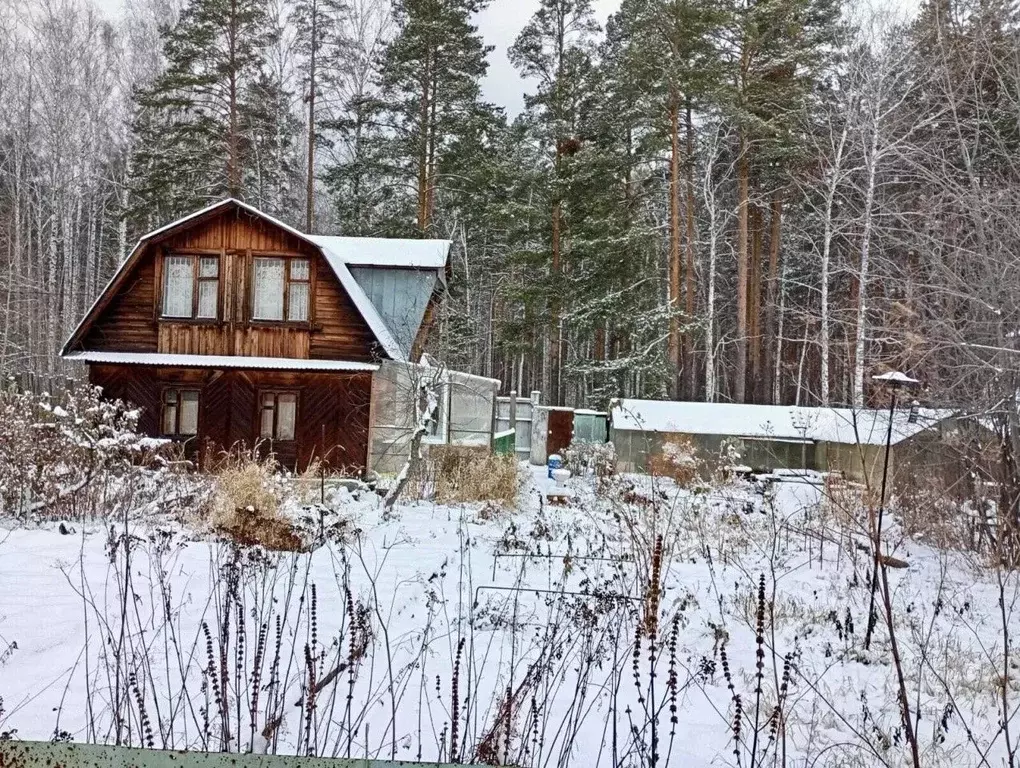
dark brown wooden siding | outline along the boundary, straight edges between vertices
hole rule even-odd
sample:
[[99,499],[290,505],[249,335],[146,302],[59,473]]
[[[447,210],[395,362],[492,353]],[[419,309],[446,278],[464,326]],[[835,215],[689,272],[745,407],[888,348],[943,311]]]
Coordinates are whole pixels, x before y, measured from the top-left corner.
[[140,262],[127,281],[114,297],[84,339],[83,348],[94,350],[110,350],[136,352],[155,352],[157,348],[157,325],[154,320],[155,276],[155,259],[147,259]]
[[[375,337],[351,299],[318,249],[275,225],[236,208],[191,222],[148,243],[115,296],[103,309],[79,346],[84,349],[181,354],[226,355],[371,361],[379,355]],[[306,323],[280,323],[251,321],[250,279],[253,259],[260,255],[303,256],[312,261],[310,320]],[[217,255],[220,260],[219,320],[215,321],[160,320],[162,258],[169,252]]]
[[236,447],[252,448],[259,440],[260,415],[258,406],[260,393],[266,389],[296,391],[298,398],[295,441],[273,445],[264,442],[261,448],[266,452],[272,450],[283,465],[301,471],[318,459],[332,470],[363,471],[367,459],[371,373],[308,373],[253,370],[213,370],[103,365],[92,365],[90,369],[90,381],[103,387],[105,396],[129,401],[141,409],[139,429],[146,434],[158,437],[162,393],[166,387],[185,386],[200,389],[199,434],[193,442],[196,449],[201,449],[204,459],[215,460],[223,451]]

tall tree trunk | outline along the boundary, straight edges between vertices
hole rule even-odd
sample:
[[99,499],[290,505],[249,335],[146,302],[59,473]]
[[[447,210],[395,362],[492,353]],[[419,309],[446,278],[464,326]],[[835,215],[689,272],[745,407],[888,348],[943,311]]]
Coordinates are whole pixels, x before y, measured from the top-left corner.
[[421,76],[421,91],[419,111],[419,131],[417,197],[417,223],[419,231],[423,234],[428,230],[428,157],[429,125],[431,86],[431,57],[426,55]]
[[845,120],[833,160],[831,177],[828,181],[826,189],[821,261],[820,268],[820,404],[827,407],[830,403],[830,346],[831,342],[829,296],[829,281],[831,257],[831,247],[834,235],[833,214],[835,199],[838,190],[840,170],[847,140],[849,123]]
[[670,314],[668,344],[668,352],[670,365],[669,392],[674,399],[680,398],[681,348],[679,311],[680,307],[681,272],[680,225],[680,168],[679,101],[675,94],[670,101],[669,114],[670,132],[669,233],[669,262],[668,309]]
[[318,21],[317,0],[311,0],[310,11],[311,16],[308,109],[308,130],[305,226],[306,232],[312,233],[313,229],[314,193],[314,167],[316,132],[316,116],[315,112],[316,92],[316,70],[318,46]]
[[786,293],[785,289],[788,271],[788,261],[783,261],[782,269],[778,287],[778,300],[776,328],[773,348],[772,385],[772,403],[777,404],[782,404],[783,383],[782,376],[783,341],[784,341],[786,308],[785,303]]
[[239,153],[238,96],[237,39],[238,32],[237,25],[237,0],[231,0],[230,6],[231,10],[227,36],[228,52],[228,65],[229,70],[228,85],[229,114],[227,176],[229,196],[239,198],[241,194],[241,174]]
[[750,249],[749,262],[749,305],[748,332],[750,348],[750,385],[747,397],[754,402],[760,402],[762,398],[762,336],[761,329],[762,277],[763,214],[758,204],[749,204]]
[[864,379],[866,367],[865,353],[867,332],[868,294],[868,284],[870,264],[870,251],[873,223],[873,207],[876,183],[879,130],[877,123],[872,129],[870,140],[869,153],[865,160],[867,176],[862,223],[861,248],[856,317],[856,338],[854,354],[853,405],[859,408],[864,406]]
[[[775,349],[772,340],[777,338],[776,318],[778,298],[778,287],[781,247],[782,202],[779,190],[773,192],[770,203],[769,266],[768,270],[765,329],[765,337],[762,344],[771,356],[771,350]],[[774,403],[778,404],[775,393],[777,385],[775,378],[776,364],[771,367],[773,381],[770,394]]]
[[748,221],[749,172],[748,149],[742,133],[738,145],[737,174],[738,217],[737,224],[737,281],[736,312],[737,316],[736,335],[736,367],[733,386],[733,400],[739,403],[745,402],[748,358]]
[[[685,172],[686,196],[685,217],[686,221],[685,306],[686,319],[689,324],[696,313],[695,236],[694,147],[694,134],[691,99],[687,98],[685,116],[686,138],[686,165]],[[691,400],[696,399],[695,352],[694,331],[689,329],[685,335],[685,345],[684,352],[685,396]]]

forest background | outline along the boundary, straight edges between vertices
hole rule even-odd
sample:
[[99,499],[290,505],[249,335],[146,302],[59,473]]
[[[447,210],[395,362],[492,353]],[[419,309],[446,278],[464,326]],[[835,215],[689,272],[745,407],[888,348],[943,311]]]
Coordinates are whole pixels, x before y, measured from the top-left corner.
[[922,379],[926,401],[1015,414],[1020,324],[1020,26],[1016,4],[1002,0],[926,0],[910,19],[845,0],[627,0],[601,25],[589,0],[540,0],[507,52],[526,92],[522,111],[486,101],[481,87],[493,53],[476,26],[488,0],[127,0],[117,14],[83,0],[0,0],[0,369],[0,374],[67,372],[57,350],[141,233],[231,194],[301,229],[330,234],[445,238],[453,241],[449,295],[431,341],[448,366],[503,380],[505,390],[542,390],[545,402],[599,407],[615,396],[861,406],[881,400],[869,377],[896,367]]

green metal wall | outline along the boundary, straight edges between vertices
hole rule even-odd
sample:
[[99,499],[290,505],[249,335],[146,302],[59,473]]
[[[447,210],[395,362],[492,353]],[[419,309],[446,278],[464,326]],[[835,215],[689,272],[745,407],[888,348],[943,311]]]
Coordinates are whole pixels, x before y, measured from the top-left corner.
[[453,768],[447,764],[358,759],[333,759],[287,756],[152,750],[146,749],[82,744],[21,741],[0,741],[0,768],[406,768],[414,765],[420,768]]

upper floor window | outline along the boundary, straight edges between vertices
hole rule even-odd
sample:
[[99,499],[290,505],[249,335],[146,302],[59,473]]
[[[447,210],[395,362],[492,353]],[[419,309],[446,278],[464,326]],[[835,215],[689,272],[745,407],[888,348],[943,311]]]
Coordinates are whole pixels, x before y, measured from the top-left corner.
[[217,319],[218,315],[219,258],[215,256],[200,256],[173,254],[164,259],[163,316],[171,318]]
[[309,260],[301,258],[255,257],[253,269],[253,319],[257,320],[280,321],[284,320],[301,322],[309,320],[310,266]]

